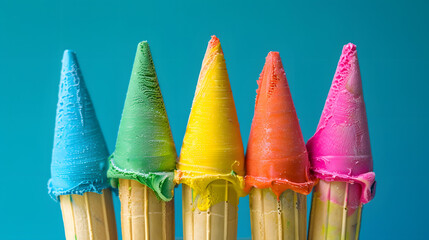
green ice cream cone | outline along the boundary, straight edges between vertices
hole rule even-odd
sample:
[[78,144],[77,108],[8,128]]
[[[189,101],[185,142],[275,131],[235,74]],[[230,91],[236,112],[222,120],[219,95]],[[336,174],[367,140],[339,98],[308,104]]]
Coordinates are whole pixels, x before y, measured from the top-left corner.
[[112,186],[117,187],[119,178],[135,180],[143,184],[152,189],[161,200],[168,201],[172,199],[174,186],[173,179],[175,164],[177,155],[165,107],[148,43],[145,40],[138,45],[131,77],[121,120],[117,139],[115,152],[110,156],[110,166],[108,172],[108,176],[111,180]]

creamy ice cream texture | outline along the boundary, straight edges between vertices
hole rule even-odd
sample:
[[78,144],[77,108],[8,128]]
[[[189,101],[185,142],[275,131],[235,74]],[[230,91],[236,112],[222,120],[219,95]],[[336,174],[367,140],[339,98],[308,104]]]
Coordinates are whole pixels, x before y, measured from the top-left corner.
[[246,175],[245,179],[247,192],[253,187],[260,188],[270,188],[279,197],[285,190],[289,189],[302,194],[309,194],[314,184],[310,176],[310,167],[307,152],[301,131],[284,69],[278,52],[270,52],[266,58],[266,62],[262,72],[258,81],[258,85],[254,117],[252,123],[246,155]]
[[174,186],[173,179],[176,160],[177,156],[168,118],[161,93],[156,73],[149,46],[147,42],[141,42],[138,45],[122,116],[118,133],[115,151],[110,158],[110,167],[108,171],[108,177],[112,179],[112,185],[116,187],[118,183],[117,178],[136,180],[152,189],[159,198],[165,201],[171,200],[173,196],[173,190]]
[[233,184],[239,196],[244,196],[243,188],[244,184],[243,176],[244,174],[244,153],[237,115],[227,71],[223,52],[218,38],[213,36],[208,45],[203,62],[184,139],[178,164],[175,178],[178,183],[186,184],[192,188],[194,200],[198,195],[197,204],[199,209],[203,211],[223,200],[216,197],[222,195],[210,189],[209,184],[216,180],[225,180]]
[[51,166],[51,178],[48,183],[49,193],[53,199],[58,199],[59,195],[82,194],[86,192],[92,192],[101,193],[103,189],[108,188],[109,184],[106,176],[108,152],[103,135],[100,128],[89,93],[86,86],[77,60],[76,55],[73,51],[66,50],[63,56],[56,117],[54,141]]
[[318,126],[316,132],[307,144],[312,170],[317,178],[327,181],[341,181],[360,184],[362,188],[360,199],[362,203],[367,203],[374,197],[375,191],[375,174],[373,171],[373,165],[365,105],[363,97],[361,78],[356,48],[354,44],[349,43],[343,47],[343,49],[326,103]]

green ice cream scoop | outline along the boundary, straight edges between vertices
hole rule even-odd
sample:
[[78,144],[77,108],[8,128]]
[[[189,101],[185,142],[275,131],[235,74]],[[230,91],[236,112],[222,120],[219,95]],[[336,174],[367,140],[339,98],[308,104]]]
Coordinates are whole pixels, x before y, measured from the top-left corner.
[[119,129],[118,134],[115,151],[110,157],[110,166],[108,172],[108,176],[111,180],[112,186],[117,187],[119,178],[126,179],[136,180],[152,189],[159,198],[165,201],[171,200],[173,196],[173,190],[174,186],[173,181],[175,165],[177,155],[165,107],[148,43],[145,41],[138,44],[137,50]]

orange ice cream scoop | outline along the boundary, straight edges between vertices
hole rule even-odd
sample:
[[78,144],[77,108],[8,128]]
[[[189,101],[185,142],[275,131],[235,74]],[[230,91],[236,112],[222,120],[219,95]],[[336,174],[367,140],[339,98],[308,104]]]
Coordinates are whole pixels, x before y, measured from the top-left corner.
[[246,164],[245,191],[250,191],[252,187],[261,188],[270,188],[279,197],[285,190],[289,189],[302,194],[309,194],[315,182],[310,177],[308,156],[296,113],[280,56],[278,52],[270,52],[266,58],[266,62],[259,79],[255,106],[255,111],[250,134],[246,155]]

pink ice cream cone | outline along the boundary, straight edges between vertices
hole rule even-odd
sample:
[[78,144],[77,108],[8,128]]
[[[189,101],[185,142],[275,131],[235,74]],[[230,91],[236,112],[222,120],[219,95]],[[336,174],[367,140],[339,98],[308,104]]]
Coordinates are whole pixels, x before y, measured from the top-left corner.
[[338,64],[334,79],[318,126],[316,132],[313,137],[308,140],[307,147],[311,164],[311,168],[316,177],[322,180],[329,181],[341,181],[360,184],[362,188],[361,203],[367,203],[374,197],[375,191],[375,175],[373,171],[373,165],[366,112],[363,96],[361,78],[356,48],[354,44],[350,43],[344,46],[340,60]]
[[308,142],[307,146],[311,167],[311,173],[320,180],[314,189],[311,210],[308,240],[358,239],[361,223],[362,206],[373,198],[375,193],[375,175],[373,171],[373,166],[365,104],[363,98],[361,78],[356,48],[354,44],[349,43],[343,47],[342,53],[320,121],[315,134]]

